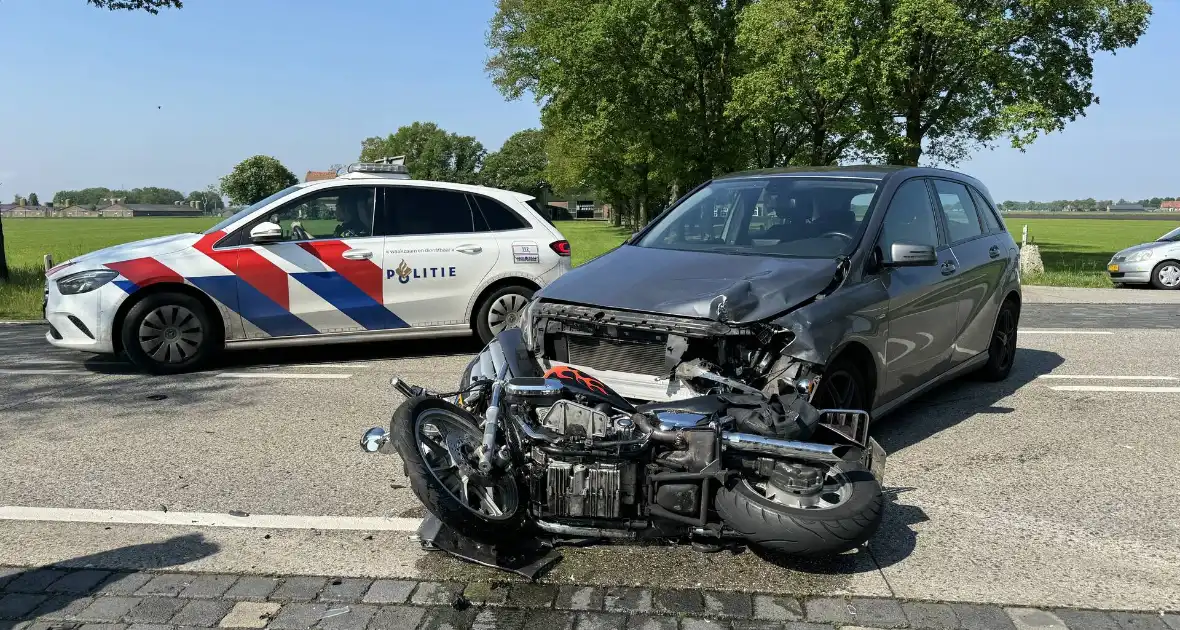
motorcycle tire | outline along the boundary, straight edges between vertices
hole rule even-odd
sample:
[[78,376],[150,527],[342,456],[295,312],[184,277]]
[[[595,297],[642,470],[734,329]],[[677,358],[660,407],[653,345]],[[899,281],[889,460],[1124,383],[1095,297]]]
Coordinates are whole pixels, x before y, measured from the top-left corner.
[[470,413],[451,403],[435,397],[417,397],[406,400],[398,407],[393,416],[390,434],[395,447],[402,461],[412,491],[430,513],[459,534],[476,541],[490,543],[506,541],[506,536],[517,535],[524,525],[527,508],[527,497],[515,479],[518,501],[515,514],[506,519],[490,520],[482,517],[455,498],[434,475],[422,455],[416,436],[416,418],[428,409],[442,409],[469,421],[474,432],[482,435],[477,421]]
[[845,474],[851,484],[851,496],[842,504],[826,509],[806,509],[789,506],[767,498],[752,488],[745,480],[735,479],[717,491],[714,502],[715,509],[725,525],[741,534],[748,542],[770,551],[795,556],[826,556],[838,554],[860,546],[875,534],[882,520],[884,501],[881,488],[875,477],[859,463],[843,462],[833,465]]

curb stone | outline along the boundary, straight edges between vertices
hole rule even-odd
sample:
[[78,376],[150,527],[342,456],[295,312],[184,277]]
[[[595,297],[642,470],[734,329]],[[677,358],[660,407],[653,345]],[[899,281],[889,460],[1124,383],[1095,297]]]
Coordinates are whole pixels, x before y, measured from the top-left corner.
[[0,628],[102,627],[117,628],[253,628],[347,630],[450,627],[459,630],[624,628],[628,630],[883,630],[892,628],[966,630],[1012,629],[1069,630],[1140,628],[1156,630],[1180,630],[1180,616],[1175,611],[1135,612],[931,602],[879,598],[796,596],[702,590],[663,590],[638,587],[437,581],[348,579],[310,576],[267,577],[169,572],[113,572],[98,569],[20,568],[0,567]]

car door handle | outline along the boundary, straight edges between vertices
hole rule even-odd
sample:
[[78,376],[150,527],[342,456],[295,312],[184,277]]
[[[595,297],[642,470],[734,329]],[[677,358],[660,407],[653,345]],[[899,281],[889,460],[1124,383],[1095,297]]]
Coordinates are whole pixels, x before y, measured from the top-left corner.
[[957,269],[957,264],[953,261],[945,261],[941,266],[941,271],[942,275],[947,276],[952,275]]
[[483,248],[477,245],[462,245],[455,248],[455,251],[467,254],[477,254],[482,252]]
[[1001,253],[1000,247],[997,245],[993,245],[989,250],[989,254],[990,258],[994,259],[1000,257]]
[[343,258],[351,260],[362,260],[371,259],[373,255],[372,251],[363,249],[350,249],[341,254]]

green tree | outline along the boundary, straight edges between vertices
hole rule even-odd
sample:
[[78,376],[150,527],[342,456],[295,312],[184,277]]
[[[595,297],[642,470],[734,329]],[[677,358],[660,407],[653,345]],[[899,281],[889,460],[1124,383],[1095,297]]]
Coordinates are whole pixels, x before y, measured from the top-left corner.
[[514,100],[530,92],[542,106],[543,128],[568,150],[582,151],[582,159],[565,161],[584,169],[580,177],[633,222],[643,223],[675,194],[717,174],[745,164],[746,149],[738,121],[726,116],[736,65],[737,16],[751,0],[499,0],[487,41],[494,54],[486,66],[503,95]]
[[813,165],[831,165],[844,157],[864,139],[863,129],[857,118],[858,83],[856,73],[860,61],[855,41],[853,4],[845,0],[763,0],[746,8],[740,18],[737,42],[745,71],[734,79],[734,92],[726,113],[740,122],[748,135],[752,166],[763,168],[790,164]]
[[185,201],[190,202],[195,201],[200,203],[200,208],[207,213],[211,213],[224,208],[224,202],[220,193],[215,186],[211,185],[203,190],[190,192]]
[[252,204],[298,182],[295,175],[274,157],[258,155],[246,159],[237,165],[232,172],[221,179],[221,190],[235,205],[247,205]]
[[34,206],[40,205],[39,202],[38,197],[36,193],[30,193],[27,199],[27,205]]
[[548,186],[546,173],[549,163],[544,132],[537,129],[527,129],[514,134],[506,140],[500,150],[486,155],[480,172],[483,183],[489,186],[516,191],[539,197]]
[[23,197],[21,195],[17,194],[15,194],[12,203],[16,205],[20,205],[22,201]]
[[182,0],[86,0],[87,3],[99,8],[103,8],[111,10],[141,10],[153,14],[157,14],[160,9],[174,8],[178,9],[182,8]]
[[448,132],[431,122],[415,122],[410,125],[399,127],[396,132],[385,137],[371,137],[362,141],[360,161],[374,161],[386,157],[405,156],[405,162],[412,178],[419,179],[465,183],[478,183],[479,172],[486,154],[484,147],[473,136],[463,136]]
[[1096,52],[1111,52],[1134,45],[1147,26],[1152,9],[1147,0],[1041,0],[1033,3],[1006,0],[896,0],[889,2],[847,2],[854,10],[853,40],[860,52],[856,75],[862,87],[859,115],[878,154],[890,163],[916,165],[924,155],[938,162],[955,163],[973,149],[1008,137],[1013,147],[1023,149],[1044,133],[1058,131],[1099,100],[1092,90],[1093,60]]

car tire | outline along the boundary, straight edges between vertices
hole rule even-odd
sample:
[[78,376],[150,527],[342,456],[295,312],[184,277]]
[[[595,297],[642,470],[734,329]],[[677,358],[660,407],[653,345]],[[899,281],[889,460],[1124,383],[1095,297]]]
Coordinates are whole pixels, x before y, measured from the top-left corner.
[[[862,367],[847,354],[838,358],[826,367],[818,385],[818,390],[812,401],[817,408],[861,409],[866,410],[871,409],[874,392],[870,391]],[[851,390],[845,389],[850,386]]]
[[120,332],[123,350],[134,365],[151,374],[164,375],[195,371],[204,366],[222,346],[221,332],[200,300],[182,293],[164,292],[146,296],[133,305],[124,318]]
[[487,344],[503,329],[513,327],[518,323],[520,313],[531,299],[535,290],[525,286],[516,284],[503,286],[490,293],[480,304],[477,310],[475,320],[475,330],[483,344]]
[[845,502],[829,509],[805,509],[786,505],[768,498],[752,488],[745,479],[733,478],[715,494],[714,507],[726,526],[738,532],[749,542],[769,551],[797,556],[826,556],[838,554],[857,547],[870,539],[879,528],[883,518],[884,500],[881,486],[869,471],[857,462],[842,462],[832,465],[847,477],[850,495]]
[[1014,364],[1017,342],[1019,315],[1019,308],[1015,300],[1009,299],[1004,302],[999,310],[988,350],[988,359],[977,375],[983,380],[994,382],[1004,380],[1009,374]]
[[418,424],[424,415],[433,412],[441,412],[463,424],[470,438],[477,441],[482,435],[482,431],[477,424],[478,420],[465,410],[445,400],[429,397],[419,397],[406,400],[394,411],[390,433],[393,444],[403,463],[403,470],[415,495],[432,515],[460,534],[480,542],[495,543],[516,538],[524,526],[528,500],[524,489],[514,477],[509,482],[515,490],[517,504],[513,512],[504,518],[492,520],[482,516],[463,504],[433,471],[429,462],[425,459],[418,435]]
[[1180,262],[1173,260],[1165,260],[1154,267],[1152,271],[1151,280],[1151,284],[1155,289],[1170,290],[1175,290],[1180,289]]

